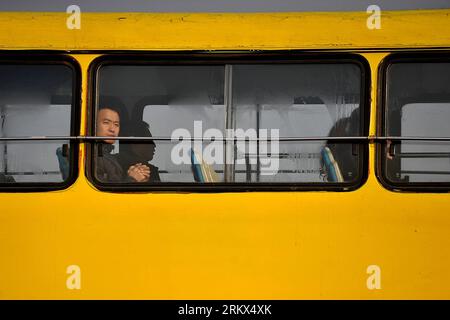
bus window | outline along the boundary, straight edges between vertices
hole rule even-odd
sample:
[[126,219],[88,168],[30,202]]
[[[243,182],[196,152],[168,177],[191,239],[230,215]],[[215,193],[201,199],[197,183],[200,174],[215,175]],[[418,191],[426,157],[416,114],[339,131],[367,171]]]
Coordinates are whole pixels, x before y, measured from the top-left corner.
[[[364,134],[359,110],[361,107],[361,69],[355,64],[288,64],[286,65],[233,65],[233,108],[235,115],[237,128],[250,129],[258,133],[274,129],[278,130],[280,139],[278,154],[268,155],[265,160],[261,155],[257,157],[256,148],[248,154],[238,147],[236,158],[244,159],[246,155],[254,162],[248,165],[248,161],[235,167],[234,181],[253,182],[285,182],[306,183],[353,182],[361,177],[358,154],[352,152],[352,143],[340,143],[325,140],[305,141],[282,141],[285,137],[349,137]],[[330,172],[333,168],[325,165],[324,156],[331,156],[343,179],[332,179]],[[264,172],[264,163],[270,159],[277,161],[276,170]],[[323,152],[326,147],[327,155]],[[246,166],[251,168],[249,173]],[[353,112],[356,116],[350,117]]]
[[399,139],[390,139],[383,149],[383,174],[388,183],[396,187],[426,186],[439,185],[444,186],[450,182],[450,140],[445,138],[450,138],[450,62],[447,57],[447,61],[410,61],[394,61],[386,67],[386,91],[384,111],[385,122],[384,135],[392,137],[399,137]]
[[[15,62],[0,61],[0,137],[5,139],[0,141],[0,185],[5,188],[16,187],[59,187],[67,183],[73,175],[73,150],[69,139],[54,140],[46,138],[57,137],[69,137],[71,133],[71,121],[73,110],[72,100],[74,77],[73,70],[70,66],[63,64],[30,63],[22,64]],[[31,140],[30,137],[41,137],[43,140]]]
[[[311,186],[355,185],[363,181],[365,144],[350,140],[340,141],[338,137],[351,138],[367,135],[364,123],[367,113],[364,107],[366,83],[362,66],[358,63],[348,62],[254,63],[213,64],[213,62],[175,65],[153,64],[139,59],[110,61],[105,57],[106,63],[98,63],[95,98],[95,131],[97,136],[103,136],[100,121],[106,107],[121,108],[114,113],[120,118],[120,129],[115,139],[99,141],[92,154],[95,183],[106,185],[161,186],[173,183],[189,186],[207,183],[232,185],[295,184],[307,184]],[[106,102],[106,97],[113,98],[116,102]]]
[[[169,140],[145,140],[140,143],[136,141],[116,140],[114,148],[114,158],[107,154],[108,150],[100,157],[96,157],[95,164],[102,166],[103,158],[111,157],[110,166],[114,166],[117,162],[122,168],[122,179],[113,179],[106,177],[95,177],[103,182],[183,182],[192,183],[196,181],[192,169],[190,147],[177,153],[173,150],[180,144],[177,138],[172,141],[171,137],[180,133],[189,133],[184,138],[193,138],[196,133],[201,140],[203,130],[213,128],[223,134],[225,113],[223,92],[224,82],[224,66],[219,66],[112,66],[108,65],[100,68],[98,73],[99,93],[99,101],[97,109],[112,105],[116,107],[119,103],[113,101],[122,101],[120,137],[163,137]],[[128,174],[130,167],[138,163],[145,163],[152,171],[148,179],[138,181],[139,177],[133,177]],[[223,166],[219,163],[211,166],[221,182],[223,174]],[[153,155],[141,157],[137,149],[145,149],[145,145],[149,151],[153,148]],[[157,169],[159,178],[151,179],[152,175]],[[202,149],[206,143],[199,141],[200,145],[197,149]]]

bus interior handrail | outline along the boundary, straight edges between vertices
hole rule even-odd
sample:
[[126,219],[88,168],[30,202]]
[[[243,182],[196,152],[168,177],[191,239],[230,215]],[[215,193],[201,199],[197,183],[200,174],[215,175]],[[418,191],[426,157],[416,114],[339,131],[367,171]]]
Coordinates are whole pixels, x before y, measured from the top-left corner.
[[193,141],[270,141],[274,140],[282,142],[321,141],[325,140],[332,141],[368,141],[369,143],[387,141],[435,141],[450,142],[450,137],[441,137],[395,136],[322,136],[300,137],[280,137],[274,138],[270,137],[264,138],[236,137],[225,137],[221,138],[211,137],[167,137],[119,136],[115,137],[107,136],[83,136],[28,136],[6,137],[0,137],[0,141],[52,141],[65,140],[86,142],[107,140],[138,141],[171,141],[171,142],[184,140]]

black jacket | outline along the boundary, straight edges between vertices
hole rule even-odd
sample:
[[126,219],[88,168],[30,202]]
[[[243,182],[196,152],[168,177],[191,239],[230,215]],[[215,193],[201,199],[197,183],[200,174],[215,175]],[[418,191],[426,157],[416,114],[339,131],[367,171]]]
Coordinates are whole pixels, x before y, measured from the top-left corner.
[[96,178],[102,182],[126,182],[128,179],[117,159],[117,155],[111,153],[114,147],[113,145],[109,144],[102,143],[95,146],[94,155],[94,162]]

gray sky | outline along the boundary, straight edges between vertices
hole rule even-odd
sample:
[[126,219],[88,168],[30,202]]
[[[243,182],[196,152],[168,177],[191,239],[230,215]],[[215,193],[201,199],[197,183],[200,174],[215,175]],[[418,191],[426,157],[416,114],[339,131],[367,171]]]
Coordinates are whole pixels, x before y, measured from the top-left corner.
[[365,11],[368,6],[372,4],[379,5],[382,10],[434,9],[446,8],[450,8],[450,0],[0,0],[0,11],[58,11],[65,12],[66,7],[72,4],[79,5],[82,11],[93,12],[270,12],[303,11]]

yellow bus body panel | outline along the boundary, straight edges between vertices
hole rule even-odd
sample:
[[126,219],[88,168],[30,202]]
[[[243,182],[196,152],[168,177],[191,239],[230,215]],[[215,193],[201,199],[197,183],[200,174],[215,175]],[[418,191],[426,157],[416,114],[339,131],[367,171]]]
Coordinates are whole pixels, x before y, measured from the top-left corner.
[[[376,179],[374,144],[369,145],[369,178],[361,188],[351,192],[258,192],[236,193],[111,193],[98,191],[85,177],[85,146],[81,143],[79,176],[74,185],[63,191],[31,193],[0,193],[0,298],[7,299],[293,299],[450,299],[450,195],[445,193],[401,193],[386,190]],[[375,135],[376,116],[377,67],[389,51],[384,48],[450,48],[450,10],[382,12],[382,30],[368,30],[366,26],[367,13],[196,14],[81,14],[81,30],[68,30],[65,26],[67,13],[0,13],[0,49],[118,50],[139,49],[145,50],[300,49],[357,50],[380,49],[381,53],[360,53],[369,61],[372,73],[370,134]],[[82,135],[85,131],[88,65],[98,55],[78,53],[73,55],[82,66]],[[67,268],[70,264],[81,267],[81,290],[67,289]],[[381,267],[381,290],[369,290],[367,268],[372,265]]]
[[371,30],[367,26],[369,16],[366,12],[310,13],[269,13],[247,14],[224,13],[220,14],[195,14],[101,13],[87,13],[81,12],[80,29],[70,29],[65,26],[70,15],[65,13],[0,13],[0,49],[22,49],[137,50],[214,50],[301,49],[347,49],[362,48],[366,49],[379,48],[428,47],[444,47],[450,44],[450,10],[424,10],[422,11],[394,11],[381,13],[381,28]]

